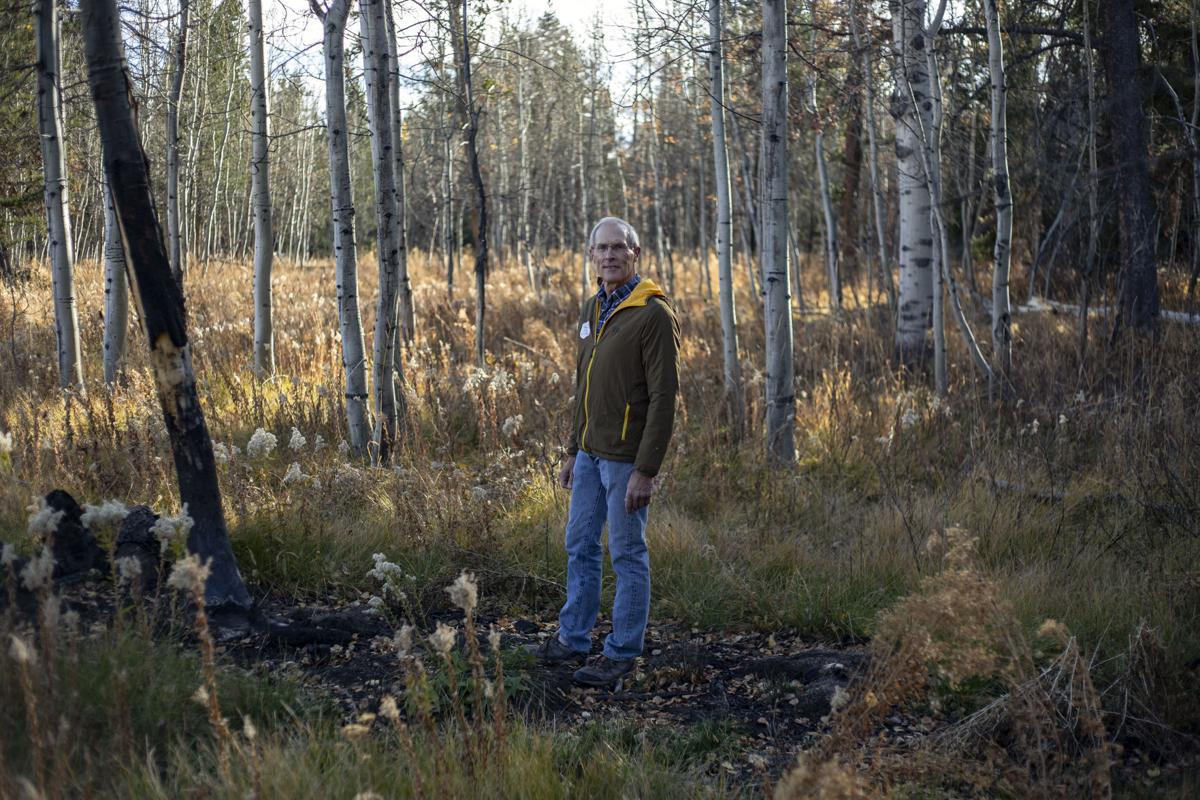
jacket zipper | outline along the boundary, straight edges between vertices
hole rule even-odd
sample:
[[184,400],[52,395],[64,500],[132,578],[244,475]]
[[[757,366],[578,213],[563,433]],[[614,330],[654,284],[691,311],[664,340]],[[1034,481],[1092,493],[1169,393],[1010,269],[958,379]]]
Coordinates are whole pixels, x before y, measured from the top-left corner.
[[622,442],[626,441],[626,436],[630,412],[630,404],[627,402],[625,406],[624,418],[623,423],[620,440]]
[[[581,449],[586,449],[586,439],[590,423],[589,405],[590,387],[590,375],[598,345],[604,329],[609,321],[621,310],[628,298],[625,299],[608,317],[596,332],[596,340],[593,346],[585,376],[584,414],[585,422],[579,445]],[[597,303],[595,320],[599,321],[599,307]],[[624,441],[625,435],[623,428],[621,440]],[[628,415],[628,406],[626,412],[626,422]]]

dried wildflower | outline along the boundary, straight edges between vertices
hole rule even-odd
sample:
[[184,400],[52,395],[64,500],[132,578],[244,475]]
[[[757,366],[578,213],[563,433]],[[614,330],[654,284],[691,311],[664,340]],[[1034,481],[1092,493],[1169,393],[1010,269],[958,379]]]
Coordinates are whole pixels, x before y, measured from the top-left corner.
[[0,432],[0,455],[10,454],[13,449],[13,440],[11,432]]
[[503,434],[508,437],[511,437],[518,433],[523,423],[523,415],[518,414],[513,416],[507,417],[502,424],[501,429]]
[[385,606],[385,601],[379,596],[372,595],[367,602],[368,607],[373,610],[378,611]]
[[451,601],[468,615],[473,612],[478,602],[478,589],[474,574],[464,570],[456,580],[444,590],[450,595]]
[[316,434],[314,438],[313,449],[315,451],[320,451],[325,447],[326,443],[322,436],[320,434]]
[[488,634],[488,641],[489,645],[493,651],[497,652],[500,650],[501,642],[501,635],[498,629],[493,625]]
[[255,430],[247,444],[246,449],[247,456],[253,460],[257,460],[265,457],[271,454],[275,449],[277,442],[275,435],[266,431],[260,427]]
[[455,643],[456,639],[456,633],[454,629],[448,626],[444,622],[439,622],[434,632],[427,638],[434,650],[445,656],[449,654]]
[[215,443],[213,446],[213,452],[216,463],[223,465],[228,463],[231,457],[229,449],[223,443]]
[[103,529],[114,529],[118,527],[128,514],[129,510],[122,502],[110,500],[98,505],[85,504],[81,520],[82,524],[90,530]]
[[160,552],[165,553],[173,544],[185,542],[195,522],[188,513],[188,508],[186,502],[177,516],[160,515],[151,528],[151,532],[160,543]]
[[36,659],[36,655],[32,647],[23,638],[14,634],[10,636],[11,642],[9,652],[10,656],[18,663],[28,665],[33,663]]
[[286,486],[293,483],[308,484],[314,480],[313,477],[303,473],[298,462],[292,462],[282,480]]
[[369,733],[369,727],[365,725],[357,723],[351,723],[342,727],[342,734],[348,739],[353,741]]
[[386,719],[394,725],[400,724],[400,714],[397,702],[392,695],[386,695],[381,699],[379,713]]
[[900,418],[901,430],[907,430],[915,426],[915,424],[920,420],[914,409],[910,408],[906,408]]
[[846,707],[850,702],[850,695],[841,685],[837,685],[834,690],[830,705],[831,711],[835,713],[840,711]]
[[24,585],[29,591],[37,591],[49,585],[55,565],[55,560],[49,546],[44,546],[39,554],[30,559],[21,572],[21,578]]
[[400,629],[395,635],[393,639],[393,643],[396,648],[398,656],[403,657],[408,655],[411,651],[413,643],[413,634],[414,630],[411,625],[405,624]]
[[477,502],[482,502],[486,500],[488,496],[488,492],[487,488],[481,485],[476,485],[470,488],[471,494],[473,499]]
[[491,393],[496,394],[503,394],[515,388],[515,382],[510,374],[504,368],[497,368],[489,383],[488,388]]
[[1070,632],[1062,622],[1048,618],[1042,622],[1037,631],[1037,636],[1043,638],[1049,639],[1059,643],[1066,643],[1070,638]]
[[40,540],[46,539],[55,533],[58,525],[64,514],[62,510],[55,510],[47,505],[44,498],[40,498],[35,502],[26,509],[31,512],[27,525],[28,534],[33,538]]
[[244,715],[242,732],[246,739],[253,742],[257,737],[257,730],[249,716]]
[[205,685],[201,684],[192,695],[191,699],[198,704],[202,706],[207,706],[209,701],[209,692]]
[[306,437],[294,426],[291,430],[291,435],[289,441],[289,448],[293,451],[299,451],[303,449],[307,443]]
[[140,579],[143,570],[141,561],[137,557],[128,556],[115,559],[115,563],[118,580],[118,585],[127,584],[134,584]]
[[0,566],[9,567],[16,561],[17,555],[16,549],[10,544],[6,542],[0,545]]
[[168,579],[168,586],[184,591],[201,592],[210,572],[210,565],[208,561],[202,561],[197,554],[190,554],[176,562]]

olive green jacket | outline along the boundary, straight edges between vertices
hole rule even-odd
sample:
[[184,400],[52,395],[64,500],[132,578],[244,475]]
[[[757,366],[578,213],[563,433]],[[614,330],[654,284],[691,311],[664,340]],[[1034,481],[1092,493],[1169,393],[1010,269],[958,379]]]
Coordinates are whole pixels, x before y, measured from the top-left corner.
[[631,294],[610,315],[598,330],[596,323],[601,309],[595,295],[584,303],[577,331],[579,339],[573,424],[568,450],[572,456],[580,449],[600,458],[633,463],[638,471],[651,478],[660,470],[672,432],[679,381],[678,372],[679,326],[675,310],[663,291],[653,281],[643,277]]

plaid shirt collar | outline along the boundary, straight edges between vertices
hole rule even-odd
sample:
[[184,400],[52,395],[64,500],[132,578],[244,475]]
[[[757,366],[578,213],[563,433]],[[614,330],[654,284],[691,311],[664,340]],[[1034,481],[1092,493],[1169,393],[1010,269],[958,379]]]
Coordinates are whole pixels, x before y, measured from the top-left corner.
[[616,308],[626,299],[630,296],[641,279],[640,275],[635,273],[632,278],[617,288],[610,294],[606,292],[604,286],[600,286],[597,296],[601,311],[597,324],[597,331],[601,327]]

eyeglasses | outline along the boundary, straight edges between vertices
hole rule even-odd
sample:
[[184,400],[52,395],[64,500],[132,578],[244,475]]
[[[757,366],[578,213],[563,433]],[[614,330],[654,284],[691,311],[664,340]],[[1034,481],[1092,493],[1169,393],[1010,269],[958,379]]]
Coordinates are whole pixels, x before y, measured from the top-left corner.
[[631,250],[626,243],[614,244],[601,243],[593,245],[593,250],[601,254],[614,253]]

